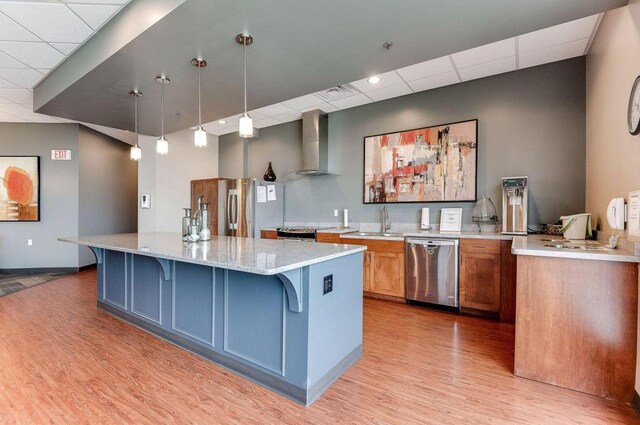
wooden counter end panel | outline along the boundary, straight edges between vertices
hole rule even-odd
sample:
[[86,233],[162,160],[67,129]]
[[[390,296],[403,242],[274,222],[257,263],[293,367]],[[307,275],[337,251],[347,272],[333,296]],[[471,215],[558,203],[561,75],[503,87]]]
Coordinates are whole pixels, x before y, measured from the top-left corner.
[[517,256],[511,253],[512,240],[503,240],[501,243],[501,283],[500,296],[501,300],[500,315],[500,321],[507,323],[515,323],[516,305],[516,291],[517,269]]
[[613,262],[526,256],[517,256],[517,303],[514,375],[532,379],[604,397],[630,402],[634,393],[634,385],[636,354],[638,286],[638,265],[634,263]]

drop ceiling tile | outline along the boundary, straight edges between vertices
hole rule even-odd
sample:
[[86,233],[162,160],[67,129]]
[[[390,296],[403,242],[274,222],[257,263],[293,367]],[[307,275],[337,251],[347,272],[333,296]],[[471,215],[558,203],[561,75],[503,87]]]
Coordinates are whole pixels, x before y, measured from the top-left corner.
[[28,66],[20,62],[6,54],[2,52],[0,47],[0,68],[28,68]]
[[588,43],[588,38],[552,47],[546,49],[538,50],[525,54],[521,54],[519,57],[519,67],[520,69],[534,66],[557,61],[571,58],[583,55]]
[[507,39],[485,45],[461,52],[452,54],[451,56],[457,68],[464,68],[473,66],[506,58],[511,56],[515,56],[515,38]]
[[295,110],[281,103],[271,105],[252,111],[249,113],[252,117],[254,112],[257,114],[254,118],[259,119],[258,115],[262,115],[264,117],[271,117],[285,113],[294,111]]
[[339,99],[332,102],[331,103],[333,106],[339,109],[345,109],[358,106],[372,102],[372,100],[362,93],[357,95],[351,96],[343,99]]
[[286,113],[274,116],[273,118],[282,122],[289,122],[301,119],[302,118],[302,114],[300,112],[296,111],[297,112]]
[[45,43],[37,42],[4,42],[0,41],[0,50],[24,63],[34,68],[54,68],[65,56],[52,47]]
[[10,114],[4,112],[0,112],[0,122],[26,122],[26,120]]
[[24,89],[0,89],[0,97],[14,103],[22,104],[28,106],[32,106],[33,102],[33,94],[30,90]]
[[37,71],[33,69],[0,69],[0,77],[17,85],[21,87],[29,89],[35,86],[44,76],[44,75]]
[[296,110],[300,110],[302,108],[311,107],[323,103],[323,100],[319,98],[313,94],[303,96],[299,97],[283,102],[284,105]]
[[400,77],[395,71],[385,73],[376,75],[382,80],[376,84],[372,84],[367,81],[369,77],[350,83],[354,87],[360,91],[366,93],[397,85],[403,83],[403,81]]
[[74,51],[80,44],[76,43],[49,43],[50,45],[65,55],[68,55]]
[[547,28],[519,36],[519,53],[521,54],[543,49],[550,47],[591,37],[591,34],[598,20],[598,15],[594,15],[588,17]]
[[91,4],[109,4],[122,5],[126,4],[131,0],[62,0],[65,2],[63,3],[72,4],[82,3]]
[[411,88],[416,92],[428,90],[449,85],[455,84],[461,82],[455,70],[447,73],[440,74],[417,80],[408,83]]
[[42,122],[55,123],[59,122],[53,117],[45,115],[34,113],[31,108],[16,104],[0,104],[0,112],[8,113],[22,119],[26,120],[30,122]]
[[333,112],[339,110],[336,107],[328,103],[324,102],[323,103],[309,107],[304,108],[300,109],[300,112],[305,112],[318,109],[326,113],[328,113]]
[[1,78],[0,79],[0,89],[15,89],[20,88],[20,87],[8,81]]
[[449,57],[446,56],[398,69],[397,71],[402,78],[406,81],[414,81],[420,79],[422,79],[436,75],[454,71],[453,66]]
[[23,27],[2,13],[0,13],[0,40],[5,41],[39,41],[38,37],[37,37],[31,33]]
[[79,18],[66,5],[59,3],[27,2],[13,1],[11,2],[0,2],[0,11],[4,13],[11,18],[42,39],[47,42],[81,42],[88,38],[92,32],[91,28]]
[[258,120],[254,120],[254,127],[257,128],[263,128],[281,124],[282,122],[273,118],[269,117]]
[[70,4],[69,7],[86,23],[95,31],[99,28],[120,9],[120,5],[105,5],[83,4]]
[[367,93],[367,96],[371,98],[374,101],[380,101],[413,93],[412,89],[405,83],[404,83],[393,86],[384,88]]
[[465,68],[458,69],[462,81],[467,81],[516,70],[516,65],[515,56],[506,58]]

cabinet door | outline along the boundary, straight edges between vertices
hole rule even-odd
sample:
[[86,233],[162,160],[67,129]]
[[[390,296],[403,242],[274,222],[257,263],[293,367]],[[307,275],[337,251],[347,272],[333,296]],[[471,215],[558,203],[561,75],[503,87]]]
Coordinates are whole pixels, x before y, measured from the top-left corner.
[[464,307],[493,312],[499,312],[500,308],[500,275],[501,259],[500,255],[474,252],[462,252],[460,258],[461,262],[460,267],[460,286],[459,291],[461,307]]
[[372,264],[371,268],[372,280],[372,292],[387,295],[401,297],[405,297],[404,282],[404,254],[381,252],[373,252],[371,255]]

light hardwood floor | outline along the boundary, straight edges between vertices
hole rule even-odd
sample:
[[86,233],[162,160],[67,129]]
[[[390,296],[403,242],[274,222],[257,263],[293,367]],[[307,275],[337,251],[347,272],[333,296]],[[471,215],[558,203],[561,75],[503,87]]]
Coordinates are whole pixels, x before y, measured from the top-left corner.
[[0,298],[0,423],[33,424],[48,423],[233,424],[414,424],[600,424],[639,423],[630,406],[513,376],[514,326],[378,300],[365,299],[364,356],[312,406],[305,408],[219,367],[186,352],[98,310],[95,297],[95,271],[88,271]]

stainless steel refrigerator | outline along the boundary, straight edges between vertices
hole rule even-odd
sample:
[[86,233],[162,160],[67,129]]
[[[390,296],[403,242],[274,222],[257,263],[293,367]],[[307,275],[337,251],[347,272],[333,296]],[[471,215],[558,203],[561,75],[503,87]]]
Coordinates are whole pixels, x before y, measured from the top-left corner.
[[249,237],[260,238],[260,228],[267,227],[282,227],[284,219],[284,192],[282,184],[274,182],[268,182],[247,178],[241,179],[219,179],[218,184],[218,235],[225,236]]

